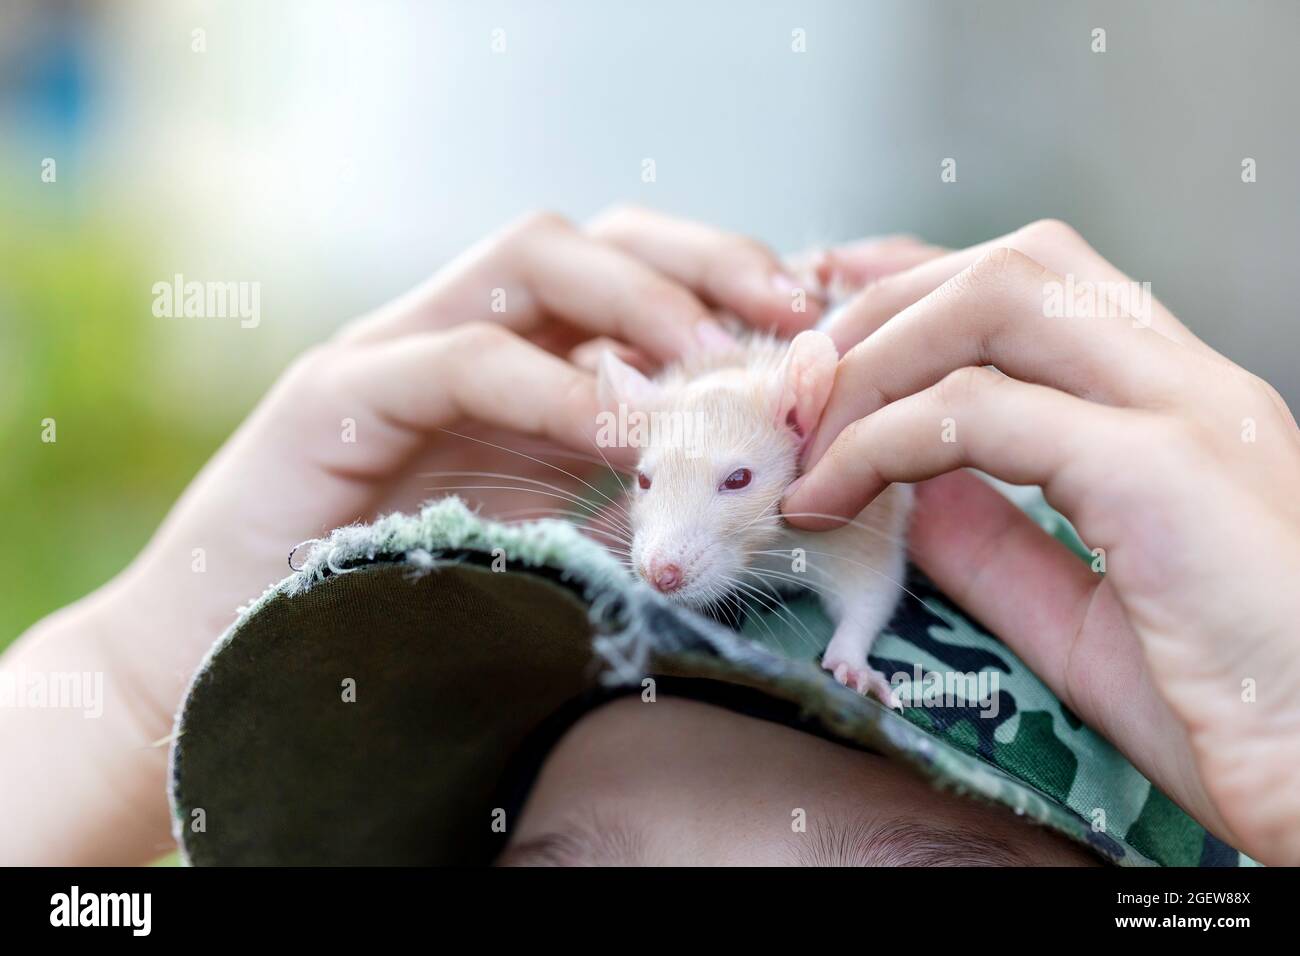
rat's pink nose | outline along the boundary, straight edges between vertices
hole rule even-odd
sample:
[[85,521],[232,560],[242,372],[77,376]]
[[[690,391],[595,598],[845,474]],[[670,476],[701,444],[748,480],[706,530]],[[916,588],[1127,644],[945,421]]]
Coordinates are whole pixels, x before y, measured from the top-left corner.
[[651,584],[662,593],[670,593],[676,591],[683,585],[684,581],[681,570],[677,565],[669,563],[665,564],[652,563],[649,578]]

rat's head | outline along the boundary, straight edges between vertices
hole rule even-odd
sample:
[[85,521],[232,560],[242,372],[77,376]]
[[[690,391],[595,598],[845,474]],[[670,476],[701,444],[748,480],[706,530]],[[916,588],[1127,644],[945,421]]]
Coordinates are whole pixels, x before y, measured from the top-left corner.
[[600,366],[600,394],[605,406],[636,414],[640,453],[630,509],[632,529],[631,562],[637,573],[660,592],[695,607],[715,602],[734,587],[756,552],[771,547],[779,529],[779,502],[787,485],[795,478],[804,441],[818,421],[833,382],[837,356],[831,340],[820,332],[803,332],[784,348],[773,342],[746,348],[750,360],[689,377],[673,370],[654,382],[607,352]]

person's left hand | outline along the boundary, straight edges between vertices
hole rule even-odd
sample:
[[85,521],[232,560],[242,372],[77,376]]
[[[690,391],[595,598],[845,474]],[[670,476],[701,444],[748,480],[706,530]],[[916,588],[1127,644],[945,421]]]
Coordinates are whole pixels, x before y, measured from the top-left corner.
[[[535,461],[538,441],[559,447],[560,455],[594,458],[598,405],[589,359],[602,347],[633,349],[651,364],[730,341],[712,310],[727,310],[760,327],[790,332],[819,318],[816,299],[792,309],[794,284],[774,254],[752,240],[647,212],[622,208],[581,229],[550,213],[529,216],[469,250],[422,286],[302,355],[186,490],[143,553],[105,589],[37,624],[5,653],[5,666],[38,671],[97,671],[106,674],[105,716],[95,723],[54,710],[0,712],[0,758],[25,787],[0,794],[0,850],[7,861],[120,862],[145,859],[166,845],[165,748],[147,746],[167,736],[185,685],[209,646],[232,621],[236,608],[288,573],[285,558],[295,544],[460,486],[478,486],[477,500],[492,514],[523,503],[530,513],[573,502],[572,460],[551,471]],[[53,773],[45,763],[50,752],[60,755]]]

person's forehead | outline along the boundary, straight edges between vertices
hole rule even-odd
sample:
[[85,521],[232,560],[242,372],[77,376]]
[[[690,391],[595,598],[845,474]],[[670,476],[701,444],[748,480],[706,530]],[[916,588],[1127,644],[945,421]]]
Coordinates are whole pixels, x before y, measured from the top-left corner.
[[1086,852],[1002,809],[934,788],[895,760],[845,747],[780,724],[695,701],[665,698],[652,705],[627,697],[589,715],[554,750],[526,810],[523,827],[499,862],[506,865],[643,865],[661,863],[755,863],[824,866],[915,866],[1073,864],[1095,862]]
[[[1029,866],[1035,861],[1016,845],[985,829],[861,815],[813,820],[805,833],[791,833],[779,851],[792,866]],[[659,862],[652,849],[658,837],[648,833],[637,823],[626,820],[603,820],[594,814],[587,820],[573,820],[565,827],[511,846],[497,862],[504,866],[644,866]]]

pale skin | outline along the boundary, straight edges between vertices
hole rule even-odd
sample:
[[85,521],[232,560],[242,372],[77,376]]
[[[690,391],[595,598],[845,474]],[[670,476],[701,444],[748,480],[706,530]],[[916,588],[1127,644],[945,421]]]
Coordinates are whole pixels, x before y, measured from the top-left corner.
[[[921,482],[911,540],[912,556],[936,583],[1015,649],[1077,715],[1111,739],[1148,776],[1219,837],[1268,864],[1300,863],[1300,538],[1300,432],[1277,391],[1208,348],[1157,301],[1147,317],[1045,318],[1044,287],[1070,273],[1077,281],[1128,281],[1067,226],[1049,220],[982,246],[941,256],[869,286],[830,329],[844,354],[833,392],[807,456],[808,471],[787,493],[783,508],[797,525],[832,526],[796,513],[854,514],[892,481]],[[1106,575],[1097,574],[976,477],[956,471],[969,465],[1014,483],[1042,485],[1049,501],[1071,519],[1088,545],[1104,551]]]
[[552,750],[531,792],[500,865],[838,866],[873,865],[1097,865],[1098,859],[1084,848],[997,807],[970,799],[958,799],[920,782],[911,770],[884,756],[853,750],[792,728],[695,701],[662,696],[650,703],[636,695],[615,701],[585,716]]
[[[1300,447],[1293,420],[1276,395],[1194,339],[1158,306],[1152,331],[1162,341],[1125,363],[1118,343],[1060,342],[1046,331],[1015,335],[983,316],[1014,316],[1030,254],[1053,269],[1081,274],[1112,268],[1074,237],[1042,227],[1004,240],[1017,254],[968,250],[948,255],[906,239],[860,244],[831,252],[836,268],[871,284],[833,332],[845,356],[809,460],[815,466],[786,503],[787,511],[854,514],[889,481],[919,481],[973,464],[1014,481],[1040,482],[1091,543],[1108,548],[1105,584],[965,474],[922,484],[912,535],[914,557],[937,582],[1013,646],[1083,718],[1113,739],[1147,774],[1216,833],[1265,862],[1300,862],[1298,815],[1300,649],[1295,645],[1300,598],[1280,585],[1300,572],[1300,507],[1285,493],[1300,479]],[[542,439],[590,455],[598,410],[593,363],[604,347],[654,363],[721,342],[711,310],[724,307],[758,326],[791,333],[819,319],[818,302],[790,311],[791,280],[770,250],[706,227],[634,210],[617,210],[580,229],[551,215],[532,216],[475,247],[404,298],[354,323],[295,363],[187,490],[143,553],[108,586],[37,624],[4,654],[4,668],[105,672],[104,716],[91,722],[72,710],[0,710],[0,757],[16,786],[0,788],[0,850],[6,863],[132,863],[149,861],[171,846],[164,787],[167,735],[187,679],[237,607],[283,575],[287,548],[339,525],[414,505],[432,492],[429,471],[494,471],[556,481],[556,474],[504,452],[438,431],[448,427],[506,447]],[[1230,417],[1255,417],[1260,440],[1239,450],[1219,433]],[[935,451],[929,419],[955,416],[965,443]],[[934,389],[948,371],[991,362],[1032,386],[967,372]],[[535,503],[524,494],[485,494],[489,512]],[[1242,705],[1238,687],[1245,676],[1259,680],[1258,701]],[[1014,412],[989,397],[1025,390]],[[344,419],[355,421],[357,443],[339,441]],[[193,572],[194,548],[205,550],[207,571]]]
[[[553,214],[529,215],[471,249],[406,296],[355,322],[296,360],[184,493],[144,551],[121,574],[95,593],[39,622],[5,652],[0,665],[16,672],[104,672],[103,717],[86,721],[79,710],[0,708],[0,763],[15,786],[0,787],[0,863],[124,864],[149,862],[172,847],[165,793],[167,738],[188,678],[239,606],[285,575],[289,548],[338,526],[417,505],[448,485],[506,485],[505,481],[454,476],[448,472],[508,473],[558,484],[556,472],[504,451],[438,431],[444,427],[510,448],[549,443],[592,456],[598,409],[593,361],[608,345],[662,362],[692,349],[716,347],[724,333],[713,320],[714,308],[727,308],[757,326],[791,333],[820,314],[816,301],[801,315],[788,307],[793,283],[774,254],[757,243],[696,224],[627,209],[614,209],[581,228]],[[490,514],[557,503],[531,493],[474,493]],[[354,423],[355,443],[340,439],[347,421]],[[202,548],[206,570],[196,574],[194,550]]]

